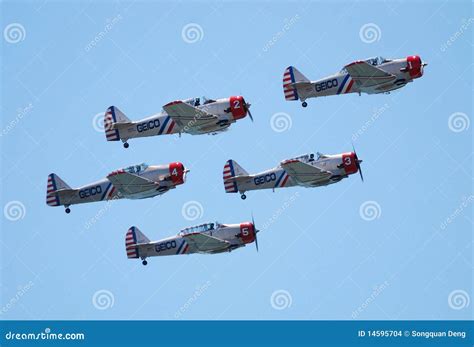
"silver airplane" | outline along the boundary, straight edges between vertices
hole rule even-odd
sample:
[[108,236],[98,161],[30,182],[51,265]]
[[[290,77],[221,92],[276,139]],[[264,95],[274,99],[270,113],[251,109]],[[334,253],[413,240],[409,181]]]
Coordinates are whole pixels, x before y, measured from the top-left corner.
[[124,198],[131,199],[140,199],[149,198],[163,194],[179,185],[185,183],[186,175],[188,171],[182,163],[175,162],[170,164],[150,166],[146,164],[134,165],[112,172],[105,178],[95,182],[76,188],[72,188],[57,175],[52,173],[48,176],[46,200],[47,205],[52,206],[65,206],[65,212],[70,213],[69,205]]
[[249,110],[250,106],[242,96],[231,96],[231,97],[214,100],[205,98],[193,98],[171,102],[163,106],[163,112],[145,118],[137,121],[132,121],[122,112],[115,106],[110,106],[107,110],[104,117],[104,128],[107,141],[122,141],[125,148],[129,148],[128,140],[132,138],[147,137],[151,136],[188,133],[193,135],[204,134],[215,134],[227,130],[230,125],[238,120],[245,118],[248,114],[253,122],[253,118]]
[[363,182],[363,177],[360,164],[363,162],[358,157],[354,149],[352,152],[333,155],[328,155],[317,153],[316,158],[314,154],[303,155],[298,157],[282,161],[277,167],[255,174],[250,174],[246,171],[234,160],[228,160],[225,165],[223,171],[223,180],[226,193],[240,193],[242,199],[246,199],[245,192],[250,190],[271,189],[290,187],[294,186],[315,187],[324,186],[338,182],[352,174],[359,172],[360,176]]
[[209,254],[213,254],[225,252],[230,252],[254,242],[258,252],[257,233],[260,231],[256,228],[252,217],[252,222],[246,222],[234,224],[207,223],[183,229],[175,236],[170,237],[156,241],[152,241],[147,237],[135,226],[130,227],[125,236],[125,247],[128,259],[141,259],[143,265],[147,265],[147,258],[157,256],[181,255],[194,253]]
[[354,62],[347,65],[339,72],[333,75],[314,81],[310,80],[302,74],[299,70],[292,66],[287,67],[283,76],[283,88],[285,99],[289,101],[298,100],[302,101],[302,106],[307,107],[306,99],[326,96],[353,93],[364,93],[371,94],[386,93],[403,87],[414,80],[423,76],[424,68],[428,63],[422,61],[420,57],[415,55],[400,59],[386,59],[382,57],[376,57]]

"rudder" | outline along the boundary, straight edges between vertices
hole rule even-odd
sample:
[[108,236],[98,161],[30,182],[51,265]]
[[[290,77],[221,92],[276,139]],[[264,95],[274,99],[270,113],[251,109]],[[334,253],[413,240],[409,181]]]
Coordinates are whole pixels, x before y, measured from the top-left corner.
[[120,111],[116,106],[110,106],[105,113],[104,118],[104,129],[107,141],[120,141],[120,135],[119,130],[114,127],[114,124],[119,123],[128,123],[132,122],[126,117],[124,113]]
[[247,176],[248,174],[238,163],[233,160],[228,160],[225,165],[223,171],[223,178],[225,190],[228,193],[236,193],[238,190],[237,182],[231,178],[233,178],[236,176]]
[[46,201],[47,205],[52,206],[59,206],[60,204],[59,194],[56,192],[59,190],[67,189],[71,189],[71,187],[58,176],[56,174],[52,173],[48,175],[47,188]]
[[132,259],[135,258],[139,258],[139,248],[136,244],[149,243],[150,241],[137,227],[133,226],[128,229],[125,238],[125,246],[127,257]]

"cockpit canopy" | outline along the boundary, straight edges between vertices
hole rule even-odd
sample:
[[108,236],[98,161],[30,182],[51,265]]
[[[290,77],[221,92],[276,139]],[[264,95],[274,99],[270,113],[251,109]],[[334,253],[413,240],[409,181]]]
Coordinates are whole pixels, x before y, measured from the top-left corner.
[[385,57],[378,56],[377,57],[373,57],[365,60],[368,64],[370,64],[374,66],[377,66],[385,63],[391,61],[388,59],[383,58]]
[[217,222],[214,223],[212,222],[208,223],[207,223],[195,226],[185,228],[181,230],[177,235],[181,236],[193,233],[200,233],[214,230],[218,228],[219,228],[220,224]]
[[315,160],[315,155],[314,153],[304,154],[306,155],[301,155],[290,159],[298,160],[302,162],[311,162],[319,159],[321,154],[318,152]]
[[[371,65],[375,66],[379,66],[380,65],[392,61],[389,59],[387,59],[381,56],[376,56],[378,57],[373,57],[363,60],[366,62]],[[344,68],[339,72],[343,73],[347,73],[347,72],[346,68]]]
[[201,105],[205,105],[216,102],[216,100],[210,99],[206,98],[208,97],[203,96],[202,98],[197,97],[184,100],[183,101],[183,102],[195,107],[197,107]]
[[145,163],[141,163],[141,164],[130,166],[123,169],[126,172],[130,173],[135,174],[145,171],[149,166],[149,165]]

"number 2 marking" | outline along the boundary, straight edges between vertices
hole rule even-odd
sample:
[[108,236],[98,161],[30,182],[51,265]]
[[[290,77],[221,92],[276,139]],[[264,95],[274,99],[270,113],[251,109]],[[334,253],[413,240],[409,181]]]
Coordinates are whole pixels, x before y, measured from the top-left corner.
[[234,108],[236,109],[240,108],[240,101],[238,100],[234,100]]

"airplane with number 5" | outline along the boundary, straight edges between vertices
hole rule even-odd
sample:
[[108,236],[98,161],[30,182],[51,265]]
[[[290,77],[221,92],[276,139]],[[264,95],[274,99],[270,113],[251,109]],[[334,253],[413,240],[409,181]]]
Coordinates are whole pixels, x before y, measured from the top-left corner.
[[108,107],[104,117],[104,128],[107,141],[122,141],[125,148],[129,148],[128,140],[132,138],[144,137],[160,135],[188,133],[193,135],[204,134],[215,134],[227,130],[230,125],[238,120],[245,118],[247,114],[253,122],[253,118],[249,110],[250,106],[242,96],[231,96],[231,97],[214,100],[205,98],[193,98],[171,102],[163,106],[163,112],[151,116],[138,121],[132,121],[128,118],[115,106]]
[[147,237],[135,226],[130,227],[125,236],[125,245],[127,257],[131,259],[141,259],[143,265],[147,265],[147,257],[160,256],[179,255],[196,253],[207,254],[213,254],[225,252],[230,252],[238,248],[243,247],[254,241],[258,252],[257,233],[260,231],[256,228],[252,217],[252,222],[245,222],[237,224],[233,224],[207,223],[200,225],[183,229],[175,236],[170,237],[156,241],[152,241]]
[[338,182],[352,174],[359,172],[360,176],[363,182],[363,177],[360,164],[362,161],[358,157],[354,149],[352,152],[333,155],[328,155],[317,153],[317,157],[313,154],[308,154],[282,161],[277,167],[255,174],[250,174],[246,171],[234,160],[228,160],[225,165],[223,171],[223,180],[226,193],[240,193],[242,199],[246,199],[245,192],[250,190],[271,189],[290,187],[294,186],[313,187],[324,186]]
[[50,206],[65,206],[65,212],[70,213],[69,205],[126,198],[129,199],[139,199],[150,198],[164,193],[184,183],[188,171],[182,163],[175,162],[170,164],[150,166],[143,163],[139,165],[130,166],[110,173],[106,178],[93,183],[88,184],[78,188],[72,188],[53,172],[48,176],[46,202]]
[[314,81],[310,80],[302,74],[299,70],[292,66],[287,67],[283,76],[283,87],[285,99],[289,101],[296,100],[301,100],[303,108],[307,106],[307,99],[316,97],[354,93],[365,93],[369,94],[388,93],[404,86],[415,79],[422,77],[424,68],[428,64],[422,61],[420,57],[417,55],[399,59],[386,59],[380,56],[350,63],[344,67],[341,71],[333,75]]

